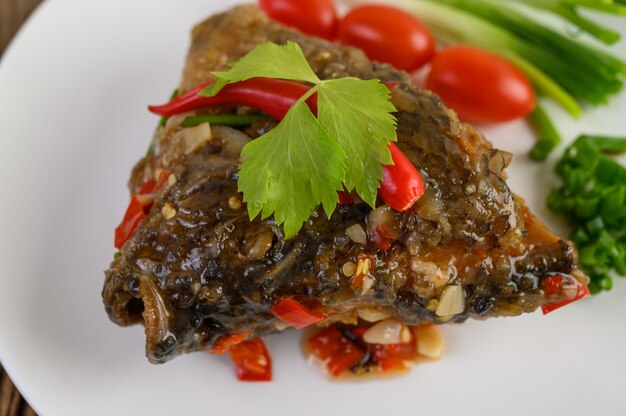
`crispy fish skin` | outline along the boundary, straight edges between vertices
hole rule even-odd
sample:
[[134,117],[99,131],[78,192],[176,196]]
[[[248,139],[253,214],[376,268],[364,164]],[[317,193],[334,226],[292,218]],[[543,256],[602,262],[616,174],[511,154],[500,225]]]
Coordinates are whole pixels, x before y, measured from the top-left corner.
[[[223,151],[223,140],[214,140],[193,153],[171,158],[175,132],[180,128],[173,122],[157,134],[154,156],[137,164],[130,182],[131,193],[161,170],[171,171],[177,180],[160,189],[150,213],[107,271],[102,297],[108,314],[119,325],[146,323],[146,354],[152,363],[161,363],[183,352],[209,349],[219,336],[250,331],[251,335],[263,335],[285,327],[269,310],[281,298],[292,297],[327,314],[328,321],[356,322],[359,312],[375,310],[379,315],[396,315],[408,324],[462,322],[468,318],[512,316],[531,311],[546,303],[568,299],[568,290],[547,297],[541,289],[543,279],[555,273],[587,283],[577,266],[577,256],[572,244],[551,234],[506,186],[504,170],[512,155],[495,149],[469,125],[464,125],[435,95],[411,86],[408,75],[387,65],[369,62],[361,51],[308,37],[268,20],[255,6],[245,5],[212,17],[195,28],[181,87],[187,90],[211,79],[210,71],[222,70],[264,41],[297,41],[319,78],[328,79],[348,76],[400,83],[391,95],[398,112],[398,145],[421,172],[426,184],[426,194],[409,213],[391,213],[398,237],[389,250],[380,250],[373,243],[358,244],[348,237],[345,230],[356,223],[367,231],[372,209],[364,204],[340,205],[330,219],[317,210],[296,237],[287,241],[272,220],[249,219],[244,208],[229,206],[229,198],[236,197],[238,160]],[[448,286],[461,286],[463,303],[458,313],[443,316],[437,307]],[[346,276],[344,264],[354,263],[364,276]],[[167,220],[163,215],[165,205],[176,214]],[[256,136],[272,126],[257,126]],[[228,113],[232,108],[218,109]]]

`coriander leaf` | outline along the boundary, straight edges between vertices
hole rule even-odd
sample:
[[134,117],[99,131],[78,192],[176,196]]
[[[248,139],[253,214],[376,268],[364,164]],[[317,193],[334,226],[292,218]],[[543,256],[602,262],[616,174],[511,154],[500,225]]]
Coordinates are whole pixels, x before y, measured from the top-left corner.
[[234,64],[226,71],[212,73],[218,79],[215,83],[203,90],[199,95],[214,96],[227,84],[246,80],[255,77],[266,77],[306,82],[317,84],[320,80],[309,65],[300,47],[297,43],[290,41],[283,45],[267,42],[258,46]]
[[321,125],[341,146],[346,155],[346,174],[345,185],[348,190],[355,189],[362,199],[371,206],[375,206],[378,188],[383,177],[383,169],[381,165],[393,164],[390,153],[387,147],[390,141],[396,141],[396,118],[390,113],[397,110],[390,101],[389,89],[377,80],[366,81],[354,78],[342,78],[322,82],[318,87],[318,117]]
[[242,150],[243,161],[240,168],[238,181],[239,191],[243,192],[251,219],[260,214],[265,218],[273,214],[277,224],[284,224],[286,239],[294,236],[321,202],[327,215],[331,216],[338,201],[337,191],[342,189],[342,184],[345,174],[344,160],[346,156],[341,147],[329,136],[303,100],[299,100],[289,111],[281,123],[268,133],[248,143]]

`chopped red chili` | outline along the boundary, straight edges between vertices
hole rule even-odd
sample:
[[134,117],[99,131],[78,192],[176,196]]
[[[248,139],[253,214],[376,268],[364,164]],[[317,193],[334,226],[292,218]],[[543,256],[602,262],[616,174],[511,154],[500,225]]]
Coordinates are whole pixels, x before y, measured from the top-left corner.
[[237,333],[229,335],[222,336],[217,339],[213,344],[208,353],[219,355],[223,354],[229,351],[231,347],[247,340],[249,336],[249,332],[244,332],[242,333]]
[[590,292],[588,287],[576,279],[571,279],[575,282],[576,288],[576,294],[573,298],[561,301],[549,303],[542,306],[542,311],[544,315],[549,313],[562,307],[579,300],[590,296]]
[[127,209],[123,219],[119,226],[115,230],[115,247],[120,249],[123,245],[134,233],[139,224],[146,216],[143,206],[137,197],[133,197]]
[[230,347],[230,359],[235,363],[237,378],[241,381],[271,381],[272,377],[272,363],[271,358],[263,341],[259,337],[251,340],[246,340]]
[[162,172],[158,181],[151,179],[145,182],[131,199],[123,219],[116,229],[115,232],[114,246],[120,250],[123,245],[135,232],[139,224],[147,215],[153,203],[153,198],[142,198],[145,196],[150,196],[161,188],[167,181],[170,175],[170,172]]
[[325,363],[330,375],[335,378],[355,365],[365,357],[365,352],[361,350],[351,341],[344,336],[340,330],[335,327],[330,327],[322,330],[309,339],[308,343],[314,355]]
[[396,371],[402,371],[410,369],[417,356],[416,342],[412,340],[411,342],[399,344],[382,345],[378,344],[370,345],[371,353],[381,372]]
[[286,298],[278,302],[272,306],[271,311],[276,317],[289,324],[298,330],[320,322],[326,319],[326,315],[320,312],[312,310],[290,298]]
[[543,280],[543,289],[546,295],[553,295],[559,293],[561,290],[564,280],[563,276],[559,275],[555,275],[547,277]]

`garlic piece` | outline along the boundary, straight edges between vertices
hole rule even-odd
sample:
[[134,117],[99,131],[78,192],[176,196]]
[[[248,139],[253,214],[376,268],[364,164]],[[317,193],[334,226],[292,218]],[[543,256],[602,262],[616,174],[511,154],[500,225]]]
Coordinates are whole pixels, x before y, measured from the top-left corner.
[[418,354],[432,359],[437,359],[441,357],[445,344],[444,337],[437,327],[433,325],[426,325],[422,326],[413,327],[413,333],[417,341],[417,350]]
[[162,208],[161,212],[163,216],[166,220],[169,220],[175,217],[177,212],[175,208],[170,203],[166,203]]
[[435,314],[441,317],[448,317],[463,312],[465,309],[465,294],[462,287],[458,285],[449,285],[444,290],[440,298]]
[[362,308],[356,311],[360,318],[368,322],[373,323],[381,321],[390,317],[390,313],[380,309],[374,308]]
[[212,139],[212,131],[209,123],[203,123],[194,127],[185,128],[179,131],[174,135],[173,139],[184,154],[190,154]]
[[403,338],[402,334],[405,326],[399,319],[390,318],[375,324],[366,331],[363,335],[363,340],[368,343],[373,344],[379,344],[386,345],[403,343]]
[[359,224],[354,224],[346,229],[346,234],[353,242],[364,245],[367,243],[367,235],[363,227]]

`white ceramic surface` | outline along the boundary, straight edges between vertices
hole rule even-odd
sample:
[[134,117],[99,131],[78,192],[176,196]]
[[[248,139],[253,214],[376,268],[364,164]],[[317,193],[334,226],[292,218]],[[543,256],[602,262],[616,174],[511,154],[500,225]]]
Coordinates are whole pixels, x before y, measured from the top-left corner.
[[[205,414],[234,415],[308,415],[355,414],[360,416],[385,414],[466,415],[588,414],[626,415],[626,320],[626,281],[617,281],[612,292],[579,303],[546,317],[536,314],[514,319],[501,319],[444,328],[448,345],[444,360],[417,366],[408,376],[390,380],[335,384],[317,375],[301,357],[298,333],[270,337],[266,340],[274,358],[274,382],[267,384],[238,383],[227,360],[200,353],[181,357],[163,366],[148,365],[143,352],[144,337],[142,327],[122,329],[108,321],[101,302],[102,271],[113,257],[113,231],[128,201],[125,186],[130,167],[145,150],[156,121],[144,106],[162,101],[178,81],[192,24],[210,14],[237,2],[232,0],[80,0],[48,0],[21,32],[0,64],[0,330],[0,359],[30,402],[43,416],[102,415],[162,415]],[[509,173],[511,187],[525,197],[535,211],[557,229],[563,227],[544,207],[544,198],[554,180],[549,164],[533,164],[526,155],[534,140],[523,122],[487,129],[488,136],[499,146],[517,154]],[[578,131],[625,134],[626,95],[622,94],[609,107],[590,111],[577,123],[555,109],[554,114],[565,135],[572,138]],[[626,24],[612,19],[626,34]],[[617,50],[626,58],[624,43]]]

